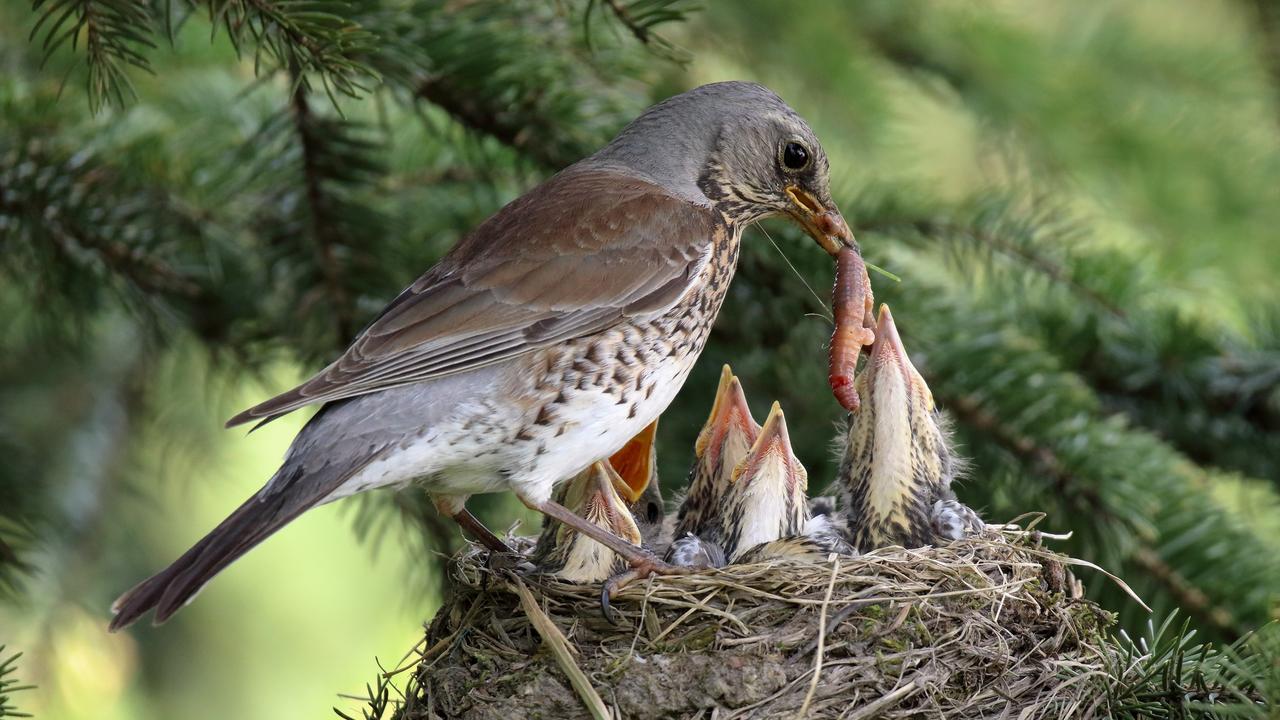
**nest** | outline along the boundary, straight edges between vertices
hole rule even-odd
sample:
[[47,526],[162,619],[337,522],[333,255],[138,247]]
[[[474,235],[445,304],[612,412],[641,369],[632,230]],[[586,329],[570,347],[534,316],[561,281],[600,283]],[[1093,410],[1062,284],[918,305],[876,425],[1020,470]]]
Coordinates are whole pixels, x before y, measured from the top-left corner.
[[599,589],[487,564],[487,555],[471,547],[451,561],[452,594],[429,627],[401,717],[511,720],[515,718],[858,718],[927,715],[935,717],[1067,717],[1097,713],[1110,650],[1103,633],[1114,619],[1081,594],[1066,566],[1078,562],[1042,548],[1033,533],[989,531],[982,536],[936,548],[880,550],[860,557],[834,557],[822,562],[782,561],[729,567],[695,575],[654,579],[628,587],[613,600],[619,623],[605,621],[599,605]]

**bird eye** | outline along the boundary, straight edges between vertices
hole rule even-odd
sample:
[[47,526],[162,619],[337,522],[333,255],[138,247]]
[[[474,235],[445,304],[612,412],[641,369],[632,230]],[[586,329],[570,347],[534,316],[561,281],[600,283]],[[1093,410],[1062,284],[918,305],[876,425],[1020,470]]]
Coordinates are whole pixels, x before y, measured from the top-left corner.
[[660,516],[660,512],[658,506],[654,503],[649,503],[647,510],[647,518],[649,523],[656,523]]
[[793,141],[786,143],[783,147],[780,154],[782,164],[787,169],[791,171],[799,171],[804,169],[809,165],[810,159],[810,154],[803,144]]

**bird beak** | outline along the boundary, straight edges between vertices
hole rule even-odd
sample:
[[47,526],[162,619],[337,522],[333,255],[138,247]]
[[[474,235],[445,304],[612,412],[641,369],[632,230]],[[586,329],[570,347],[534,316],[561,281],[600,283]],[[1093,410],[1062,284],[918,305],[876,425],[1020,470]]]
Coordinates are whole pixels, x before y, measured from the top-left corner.
[[655,420],[629,441],[616,453],[610,457],[609,463],[620,477],[622,483],[619,491],[625,501],[630,505],[634,505],[641,497],[653,478],[656,460],[656,430],[659,421]]
[[776,463],[781,465],[781,473],[787,481],[787,487],[793,489],[798,485],[802,489],[807,488],[807,472],[797,458],[790,443],[785,418],[779,403],[775,401],[771,407],[770,412],[755,441],[746,456],[733,472],[733,478],[735,482],[745,475],[751,478],[755,478],[767,472],[772,473],[772,469],[765,466]]
[[875,329],[875,339],[870,348],[870,360],[866,371],[874,377],[890,367],[900,373],[902,379],[909,385],[913,369],[907,357],[888,305],[881,304]]
[[752,417],[742,387],[728,365],[723,365],[721,374],[711,412],[696,441],[695,450],[697,457],[702,458],[709,450],[718,453],[722,449],[726,437],[735,429],[745,437],[745,444],[749,445],[755,441],[759,428]]
[[856,247],[856,241],[844,218],[834,204],[829,207],[801,187],[794,185],[786,187],[785,191],[792,202],[791,215],[819,245],[833,257],[837,255],[841,249],[848,247]]
[[641,544],[641,535],[629,510],[621,495],[628,491],[626,483],[608,462],[602,461],[594,464],[591,469],[591,478],[587,496],[588,517],[593,523],[606,527],[619,538],[635,545]]
[[872,386],[878,386],[895,378],[901,381],[903,387],[911,391],[923,391],[932,406],[932,397],[918,372],[911,362],[903,345],[888,305],[882,304],[879,311],[875,332],[875,339],[869,351],[869,361],[865,371]]

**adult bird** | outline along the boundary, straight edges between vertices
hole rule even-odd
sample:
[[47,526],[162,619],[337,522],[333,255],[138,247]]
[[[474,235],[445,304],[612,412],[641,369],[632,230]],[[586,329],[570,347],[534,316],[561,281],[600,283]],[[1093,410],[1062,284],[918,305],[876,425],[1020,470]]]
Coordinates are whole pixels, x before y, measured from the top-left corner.
[[511,490],[527,506],[581,531],[624,557],[636,575],[675,571],[652,554],[583,519],[550,499],[555,486],[617,450],[661,414],[679,391],[701,351],[733,277],[743,228],[762,217],[792,217],[833,257],[854,239],[830,196],[827,156],[807,123],[773,92],[755,83],[727,82],[702,86],[647,109],[606,146],[515,200],[480,225],[387,306],[338,359],[309,380],[230,419],[228,426],[273,419],[307,405],[322,406],[294,440],[281,467],[262,488],[174,563],[117,599],[111,629],[123,628],[154,607],[156,623],[169,618],[221,569],[308,509],[364,490],[418,484],[449,514],[497,551],[504,545],[467,513],[464,502],[471,494]]
[[882,304],[868,363],[856,382],[861,404],[859,411],[850,414],[836,484],[849,542],[862,553],[892,544],[912,548],[965,537],[981,531],[985,527],[976,513],[959,502],[950,486],[963,465],[954,452],[945,419],[937,409],[930,390],[906,354],[889,308]]

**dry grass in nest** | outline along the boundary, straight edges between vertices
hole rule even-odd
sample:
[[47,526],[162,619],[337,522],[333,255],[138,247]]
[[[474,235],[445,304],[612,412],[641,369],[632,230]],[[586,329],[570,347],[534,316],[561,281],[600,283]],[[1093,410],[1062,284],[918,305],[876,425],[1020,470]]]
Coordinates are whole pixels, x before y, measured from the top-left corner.
[[1101,634],[1111,616],[1073,591],[1068,558],[1041,548],[1028,533],[991,531],[984,536],[938,548],[885,550],[821,562],[780,562],[735,566],[696,575],[655,579],[626,588],[613,602],[622,622],[611,626],[600,614],[597,586],[576,585],[487,565],[485,554],[472,548],[451,562],[453,592],[429,627],[400,715],[405,718],[717,718],[779,717],[854,718],[913,716],[1053,718],[1097,713],[1109,649]]

